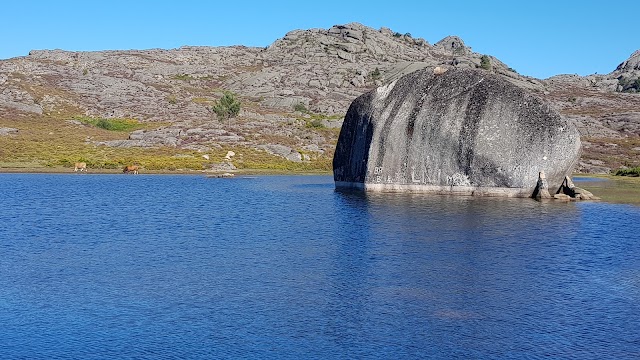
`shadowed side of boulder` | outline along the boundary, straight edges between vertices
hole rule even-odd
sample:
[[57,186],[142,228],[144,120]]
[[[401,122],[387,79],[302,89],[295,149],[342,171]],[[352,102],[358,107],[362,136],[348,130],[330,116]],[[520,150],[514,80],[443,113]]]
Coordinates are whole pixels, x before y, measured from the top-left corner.
[[550,188],[557,188],[578,160],[580,149],[579,135],[575,127],[552,109],[542,100],[496,75],[485,71],[453,69],[445,72],[423,69],[407,75],[394,82],[376,89],[358,98],[351,104],[343,125],[334,157],[334,178],[338,187],[357,187],[371,190],[418,191],[472,195],[531,196],[537,184],[539,172],[543,171]]

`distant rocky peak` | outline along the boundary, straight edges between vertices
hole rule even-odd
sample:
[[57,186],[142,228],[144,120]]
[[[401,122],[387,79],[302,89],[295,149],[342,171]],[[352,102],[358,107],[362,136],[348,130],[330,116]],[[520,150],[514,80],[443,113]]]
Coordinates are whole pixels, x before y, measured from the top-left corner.
[[348,38],[362,42],[366,39],[366,33],[373,30],[361,24],[357,23],[350,23],[343,25],[335,25],[330,28],[327,32],[328,35],[340,38],[346,41]]
[[640,49],[634,52],[629,58],[619,65],[616,69],[616,71],[628,72],[629,71],[640,70]]
[[447,36],[435,44],[434,47],[435,48],[445,52],[449,52],[455,55],[465,55],[471,53],[471,48],[467,47],[462,39],[457,36]]
[[[324,45],[328,37],[332,42],[349,43],[362,48],[361,51],[366,51],[365,48],[371,49],[373,47],[378,46],[383,48],[388,47],[391,52],[393,47],[397,49],[398,42],[403,46],[413,47],[417,49],[430,48],[430,44],[425,40],[421,38],[415,38],[409,33],[402,34],[385,27],[377,30],[359,23],[354,22],[340,25],[335,25],[328,29],[293,30],[288,33],[281,39],[275,41],[270,47],[273,48],[281,48],[296,44],[311,42],[318,40]],[[326,37],[324,41],[321,37]]]
[[334,25],[327,31],[328,35],[338,37],[344,39],[353,39],[364,42],[368,39],[376,38],[383,34],[386,37],[396,38],[397,40],[408,41],[413,45],[430,46],[427,41],[421,38],[413,38],[410,33],[401,34],[401,33],[392,31],[390,28],[382,27],[379,31],[356,22],[352,22],[344,25]]

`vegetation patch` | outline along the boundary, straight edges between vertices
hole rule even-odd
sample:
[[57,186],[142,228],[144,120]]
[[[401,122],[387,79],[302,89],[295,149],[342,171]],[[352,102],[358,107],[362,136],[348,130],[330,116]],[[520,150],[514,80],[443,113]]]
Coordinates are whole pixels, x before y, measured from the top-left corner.
[[[98,123],[100,119],[76,117],[78,121],[85,120],[91,126],[81,126],[65,120],[41,116],[33,116],[26,118],[7,119],[0,118],[0,127],[12,127],[20,130],[15,136],[0,136],[0,168],[40,169],[53,168],[73,168],[75,162],[86,162],[89,170],[96,169],[118,169],[125,165],[140,164],[144,169],[157,170],[186,169],[201,170],[207,166],[207,161],[197,152],[170,147],[148,148],[119,148],[95,145],[94,141],[116,140],[128,137],[128,133],[121,131],[107,131],[91,123]],[[152,124],[139,124],[134,127],[147,127]],[[222,159],[224,155],[220,149],[218,156]],[[175,157],[180,154],[186,157]]]
[[[304,127],[308,129],[321,130],[327,131],[331,133],[336,132],[336,129],[337,128],[329,128],[325,125],[327,121],[334,121],[339,120],[344,117],[340,115],[328,115],[313,113],[306,109],[303,104],[299,104],[302,106],[295,110],[304,113],[304,117],[298,117],[295,119],[301,123],[299,124],[304,124]],[[340,132],[338,127],[337,132]],[[328,134],[322,134],[326,136]],[[329,136],[330,138],[333,136]]]
[[297,102],[293,107],[294,111],[305,113],[307,113],[309,112],[304,103],[300,102]]
[[[640,178],[638,177],[595,176],[593,175],[588,175],[589,178],[595,178],[592,180],[583,180],[576,184],[578,186],[586,189],[602,199],[604,201],[616,203],[622,203],[640,205]],[[580,178],[581,177],[574,177],[574,181]]]
[[213,102],[211,99],[202,97],[196,97],[192,99],[192,102],[199,104],[205,104],[207,105]]
[[480,68],[481,68],[488,71],[492,69],[490,58],[486,55],[482,55],[482,56],[480,60]]
[[640,167],[636,167],[632,168],[619,169],[613,174],[616,176],[625,176],[636,177],[640,177]]
[[242,153],[242,156],[235,156],[233,163],[239,169],[251,169],[275,171],[298,172],[328,172],[332,171],[332,154],[326,154],[315,158],[310,161],[296,162],[290,161],[279,156],[271,154],[265,151],[251,148],[233,149],[237,153]]
[[320,128],[324,128],[326,127],[322,119],[314,119],[306,122],[306,127],[308,128],[312,128],[316,129]]
[[381,73],[379,69],[379,68],[376,67],[374,70],[369,73],[369,77],[370,79],[375,81],[381,79]]
[[312,113],[307,110],[306,116],[301,118],[296,119],[304,122],[306,128],[315,129],[326,129],[324,121],[333,121],[338,120],[344,117],[340,115],[332,115],[330,116],[322,114]]
[[[150,129],[167,124],[162,123],[143,123],[133,119],[106,119],[82,116],[54,117],[42,115],[0,117],[0,127],[17,128],[18,132],[11,136],[0,136],[0,169],[7,171],[18,169],[22,171],[73,171],[74,163],[85,162],[89,172],[120,172],[125,165],[137,164],[144,171],[158,172],[169,171],[204,171],[223,161],[228,149],[237,153],[233,160],[234,165],[244,171],[256,171],[272,173],[301,172],[330,172],[332,168],[333,149],[324,149],[324,153],[308,151],[304,152],[300,140],[288,135],[260,134],[260,142],[286,145],[308,156],[308,161],[294,162],[265,151],[239,145],[211,149],[205,152],[168,146],[161,146],[149,148],[131,147],[111,147],[97,144],[104,141],[127,139],[132,129]],[[340,128],[315,128],[311,130],[305,130],[305,123],[323,119],[338,119],[342,116],[327,116],[319,114],[311,114],[303,121],[297,120],[297,133],[301,138],[306,134],[311,137],[319,135],[331,143],[336,143]],[[113,124],[126,124],[119,127]]]
[[74,119],[79,121],[86,125],[91,125],[103,129],[113,131],[118,131],[122,132],[127,131],[131,131],[144,128],[144,125],[135,119],[124,119],[118,118],[108,119],[104,118],[82,117],[74,117]]

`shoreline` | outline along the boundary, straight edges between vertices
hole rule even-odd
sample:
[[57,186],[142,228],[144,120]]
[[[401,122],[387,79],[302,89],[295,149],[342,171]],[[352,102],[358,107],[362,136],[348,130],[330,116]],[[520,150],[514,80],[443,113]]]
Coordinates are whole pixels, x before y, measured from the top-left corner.
[[[577,181],[577,186],[586,188],[604,201],[610,203],[640,205],[640,177],[616,176],[609,174],[596,174],[576,173],[571,175],[572,180]],[[239,176],[264,176],[295,175],[300,176],[323,175],[332,176],[332,171],[296,171],[261,169],[239,169],[231,171],[189,170],[142,170],[141,175],[186,175],[210,177],[223,177],[218,175],[229,173],[235,174],[232,178]],[[72,168],[57,167],[45,168],[10,167],[12,168],[0,168],[0,174],[75,174],[82,175],[86,174],[111,175],[123,174],[121,169],[91,169],[87,172],[74,172]]]
[[[195,170],[189,169],[167,170],[151,170],[141,169],[141,174],[176,175],[195,175],[199,174],[206,175],[213,175],[227,173],[231,173],[237,175],[333,175],[332,171],[297,171],[269,169],[245,169],[227,170],[223,171],[219,170]],[[7,174],[12,173],[21,174],[64,174],[68,173],[72,174],[76,172],[72,168],[60,167],[0,167],[0,174]],[[640,177],[626,176],[615,176],[611,174],[572,173],[570,178],[592,178],[618,180],[640,181]],[[100,174],[121,174],[123,173],[121,168],[114,169],[97,168],[84,172],[79,171],[76,173]]]
[[[178,175],[201,174],[205,175],[212,174],[232,173],[238,175],[333,175],[332,171],[298,171],[267,169],[247,169],[225,170],[226,171],[180,169],[176,170],[151,170],[141,169],[141,174],[174,174]],[[55,174],[76,173],[73,168],[57,167],[0,167],[0,174],[7,173],[18,173],[31,174],[29,173]],[[611,174],[572,173],[570,178],[592,178],[628,180],[639,179],[639,177],[627,176],[615,176]],[[121,174],[123,170],[119,168],[115,169],[95,168],[85,172],[91,174]]]
[[[265,169],[238,169],[230,171],[194,170],[187,169],[175,170],[149,170],[141,169],[140,174],[167,175],[216,175],[226,173],[231,173],[235,175],[332,175],[331,171],[293,171]],[[73,168],[56,167],[46,168],[41,168],[13,167],[11,168],[0,168],[0,174],[91,174],[123,174],[122,169],[89,169],[89,171],[75,172]]]

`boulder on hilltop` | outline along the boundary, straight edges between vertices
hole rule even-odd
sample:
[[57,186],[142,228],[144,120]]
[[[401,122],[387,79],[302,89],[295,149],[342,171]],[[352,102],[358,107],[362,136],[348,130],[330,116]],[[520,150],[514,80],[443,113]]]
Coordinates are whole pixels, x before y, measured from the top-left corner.
[[629,71],[640,70],[640,50],[636,50],[630,57],[619,65],[616,69],[618,71]]
[[416,71],[384,86],[379,87],[357,98],[351,105],[344,120],[333,161],[334,177],[337,187],[351,187],[385,191],[412,191],[477,195],[530,197],[535,189],[540,171],[546,173],[549,186],[557,188],[576,163],[580,154],[579,134],[574,125],[563,118],[544,101],[500,76],[486,71],[453,68],[443,73],[430,68]]
[[448,36],[434,44],[434,48],[439,49],[443,52],[447,53],[448,52],[454,55],[465,55],[471,52],[471,49],[467,47],[462,39],[457,36]]

